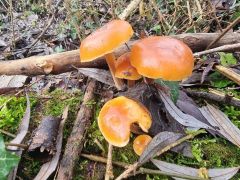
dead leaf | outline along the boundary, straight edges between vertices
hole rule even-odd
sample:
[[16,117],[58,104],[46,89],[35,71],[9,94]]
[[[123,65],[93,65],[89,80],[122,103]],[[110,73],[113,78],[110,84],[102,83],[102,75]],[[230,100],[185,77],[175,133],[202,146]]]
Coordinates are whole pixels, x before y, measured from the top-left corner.
[[[205,117],[204,117],[199,109],[199,107],[184,91],[180,91],[179,96],[179,97],[176,104],[179,108],[180,110],[186,114],[188,114],[194,117],[198,120],[210,126],[212,126],[211,125]],[[209,130],[208,130],[212,135],[216,135],[216,132],[219,135],[220,135],[217,131]],[[214,129],[217,127],[213,127]]]
[[29,155],[37,159],[42,160],[47,160],[52,158],[56,151],[56,141],[58,133],[59,126],[62,118],[50,116],[44,116],[41,121],[37,128],[34,131],[31,138],[29,147],[28,149]]
[[68,107],[69,109],[68,105],[64,110],[62,116],[62,120],[60,124],[57,139],[56,150],[57,150],[51,161],[44,164],[42,166],[39,172],[35,178],[33,179],[36,180],[43,180],[48,179],[50,175],[54,172],[58,164],[61,153],[62,146],[63,132],[64,125],[68,115]]
[[[198,169],[184,166],[177,165],[175,164],[169,163],[162,161],[153,159],[152,161],[154,165],[158,167],[161,171],[164,171],[170,173],[175,173],[181,175],[185,175],[194,177],[199,178],[199,177],[207,179],[206,178],[208,177],[212,179],[213,180],[227,180],[231,178],[238,172],[239,168],[239,167],[226,168],[212,169],[208,169],[202,168]],[[175,179],[179,180],[183,180],[183,178],[178,178],[172,177]]]
[[106,70],[94,68],[78,68],[78,71],[84,75],[97,80],[98,81],[111,86],[115,86],[115,85],[111,76],[110,72]]
[[199,108],[204,117],[205,117],[212,126],[216,126],[220,129],[216,129],[217,133],[218,132],[228,140],[239,147],[240,147],[240,131],[230,120],[225,114],[218,109],[213,106],[209,104],[206,104],[208,105],[201,108]]
[[202,128],[214,130],[212,127],[198,120],[192,116],[187,114],[185,114],[177,108],[168,95],[161,91],[159,91],[160,96],[164,104],[167,111],[171,117],[172,117],[181,124],[188,127],[197,128]]
[[210,62],[204,70],[201,77],[201,84],[204,84],[202,83],[206,80],[205,79],[209,73],[213,68],[213,67],[216,63],[215,62],[211,62],[211,64]]
[[150,142],[140,157],[138,162],[139,164],[143,164],[155,156],[160,150],[173,143],[184,136],[183,134],[170,132],[164,131],[165,132],[161,132],[154,137]]
[[[21,144],[26,135],[28,131],[30,118],[30,111],[31,113],[30,104],[29,98],[27,93],[26,92],[27,106],[25,112],[25,113],[22,119],[19,127],[17,136],[11,141],[10,142],[10,143]],[[13,146],[7,146],[7,149],[10,150],[15,151],[17,155],[21,157],[22,153],[22,149],[19,149],[19,147]],[[16,175],[18,167],[17,165],[13,170],[9,173],[8,180],[14,180],[16,179]]]
[[22,75],[17,75],[11,76],[4,75],[0,76],[0,89],[5,88],[19,88],[23,86],[26,81],[26,79],[29,77]]

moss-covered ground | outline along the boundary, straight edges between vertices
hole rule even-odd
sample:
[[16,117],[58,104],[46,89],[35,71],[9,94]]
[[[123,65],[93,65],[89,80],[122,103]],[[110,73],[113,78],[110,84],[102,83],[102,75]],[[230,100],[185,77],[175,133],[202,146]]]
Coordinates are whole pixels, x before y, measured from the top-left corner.
[[[214,137],[208,134],[204,134],[190,141],[192,146],[192,152],[195,158],[187,158],[179,154],[168,152],[163,155],[161,159],[169,162],[198,168],[203,167],[209,168],[220,167],[227,167],[240,166],[240,149],[224,139]],[[31,132],[35,129],[44,115],[60,116],[65,106],[70,104],[69,113],[69,117],[66,123],[64,134],[64,143],[65,143],[69,135],[83,96],[83,93],[79,91],[70,92],[66,92],[60,89],[57,89],[40,97],[30,94],[31,108],[31,118],[30,131],[26,139],[25,144],[30,137]],[[24,113],[26,106],[26,99],[24,95],[19,97],[0,96],[0,106],[4,105],[0,112],[0,128],[9,132],[15,134],[19,122]],[[87,132],[86,139],[83,150],[84,154],[85,153],[107,157],[107,147],[108,145],[99,131],[96,120],[102,104],[100,100],[97,100],[89,103],[94,109],[94,117],[91,125]],[[75,170],[76,174],[75,180],[76,179],[97,179],[99,170],[99,167],[104,173],[104,170],[95,163],[81,157]],[[21,172],[19,171],[18,175],[24,179],[32,179],[38,171],[42,163],[35,160],[28,156],[25,152],[20,163]],[[139,158],[133,151],[132,144],[135,135],[132,135],[130,143],[125,148],[114,148],[113,155],[113,160],[131,164]],[[236,125],[240,128],[240,109],[231,106],[221,105],[221,110],[225,112],[232,121]],[[146,175],[144,179],[167,179],[167,177],[152,175]],[[117,175],[121,173],[123,169],[122,168],[114,167],[114,174]],[[4,135],[5,141],[11,140],[9,136]],[[234,94],[239,97],[240,93],[233,91]],[[147,164],[146,167],[154,168],[151,164]],[[5,103],[10,97],[11,99],[9,102]],[[238,174],[235,179],[240,178]]]

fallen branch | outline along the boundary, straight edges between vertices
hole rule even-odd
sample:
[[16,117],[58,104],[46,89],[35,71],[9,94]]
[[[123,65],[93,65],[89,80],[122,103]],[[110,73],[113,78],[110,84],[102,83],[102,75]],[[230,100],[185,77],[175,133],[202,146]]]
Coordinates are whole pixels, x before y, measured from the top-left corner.
[[65,180],[72,179],[73,177],[73,171],[78,159],[82,149],[83,145],[84,138],[86,133],[86,131],[90,125],[91,120],[92,116],[92,108],[88,104],[89,101],[93,99],[95,88],[96,90],[96,81],[92,80],[90,80],[87,87],[84,97],[83,102],[78,113],[76,120],[75,120],[73,129],[69,138],[68,139],[63,157],[60,163],[60,165],[57,177],[58,180]]
[[195,57],[200,57],[200,56],[216,52],[229,51],[233,51],[239,49],[240,49],[240,43],[235,44],[227,45],[226,45],[211,49],[195,53],[194,54]]
[[[80,68],[84,67],[93,68],[102,68],[107,67],[103,57],[98,58],[96,61],[90,62],[81,63],[80,61],[79,50],[72,50],[74,51],[69,51],[61,53],[43,56],[35,56],[18,60],[0,61],[0,75],[17,75],[22,74],[32,76],[36,75],[49,74],[58,74],[74,70],[74,66]],[[219,36],[219,33],[191,33],[187,34],[183,34],[171,36],[181,40],[187,44],[194,52],[202,51],[204,52],[197,53],[194,55],[198,55],[207,54],[203,50],[207,47],[209,43],[210,43]],[[216,43],[215,43],[214,47],[216,47],[234,43],[240,43],[240,33],[228,33]],[[114,51],[116,57],[117,57],[130,50],[124,45]],[[128,45],[131,46],[135,41],[131,41]],[[231,48],[226,50],[235,50]],[[211,50],[208,51],[207,53],[211,53]],[[226,49],[219,49],[224,50]]]
[[194,97],[202,98],[202,99],[214,101],[222,104],[226,104],[234,106],[240,108],[240,99],[233,97],[232,96],[232,95],[222,93],[222,92],[214,90],[209,90],[209,92],[200,91],[196,91],[187,89],[188,90],[184,90],[189,96]]

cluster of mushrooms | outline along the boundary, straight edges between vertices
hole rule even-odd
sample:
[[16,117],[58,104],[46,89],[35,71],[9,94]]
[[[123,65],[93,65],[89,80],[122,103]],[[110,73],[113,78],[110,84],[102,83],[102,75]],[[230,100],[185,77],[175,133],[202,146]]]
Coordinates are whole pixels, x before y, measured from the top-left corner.
[[[92,61],[99,57],[104,56],[108,65],[114,81],[117,88],[120,90],[122,85],[120,79],[127,79],[131,86],[135,80],[139,80],[142,76],[152,80],[155,79],[161,79],[169,81],[179,81],[192,74],[194,63],[193,53],[189,47],[181,41],[165,36],[152,36],[141,39],[135,42],[132,46],[130,52],[125,53],[116,60],[113,51],[121,45],[129,41],[129,40],[133,34],[133,30],[130,24],[123,20],[113,20],[94,32],[81,42],[80,51],[80,56],[81,62],[85,62]],[[152,123],[151,116],[148,110],[141,103],[123,96],[121,96],[108,101],[102,108],[98,117],[98,126],[105,139],[111,144],[118,147],[122,147],[128,144],[130,137],[130,127],[132,123],[137,123],[143,131],[147,133]],[[136,154],[141,155],[146,145],[151,141],[151,137],[147,135],[139,135],[134,141],[133,147]]]

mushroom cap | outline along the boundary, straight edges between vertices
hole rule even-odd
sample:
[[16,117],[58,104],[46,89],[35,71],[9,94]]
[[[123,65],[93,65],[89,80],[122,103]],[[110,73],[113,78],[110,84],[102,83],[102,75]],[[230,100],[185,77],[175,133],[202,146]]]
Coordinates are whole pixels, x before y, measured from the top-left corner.
[[81,62],[86,62],[91,61],[106,54],[111,52],[115,49],[122,44],[126,43],[131,37],[133,34],[133,30],[131,26],[127,21],[121,20],[113,20],[98,29],[91,34],[81,42],[80,49],[80,58]]
[[178,81],[183,79],[190,75],[191,75],[194,65],[194,61],[193,54],[190,48],[186,44],[179,40],[173,38],[161,36],[153,36],[138,41],[132,46],[131,51],[130,58],[132,66],[133,66],[137,69],[138,73],[144,76],[149,78],[156,79],[160,78],[164,80],[173,81]]
[[98,119],[98,125],[101,132],[106,140],[111,144],[118,147],[122,147],[126,145],[129,141],[130,135],[130,125],[133,123],[138,123],[141,128],[146,132],[147,132],[150,127],[152,122],[150,114],[143,105],[131,99],[127,98],[123,96],[120,96],[109,101],[103,106],[99,114]]
[[136,68],[133,67],[130,62],[130,52],[127,52],[122,55],[117,59],[115,67],[115,77],[122,79],[135,80],[137,80],[141,78],[141,75],[137,72]]
[[152,139],[149,135],[140,135],[138,136],[137,136],[135,140],[133,142],[133,148],[135,153],[140,156],[142,154],[146,147]]

